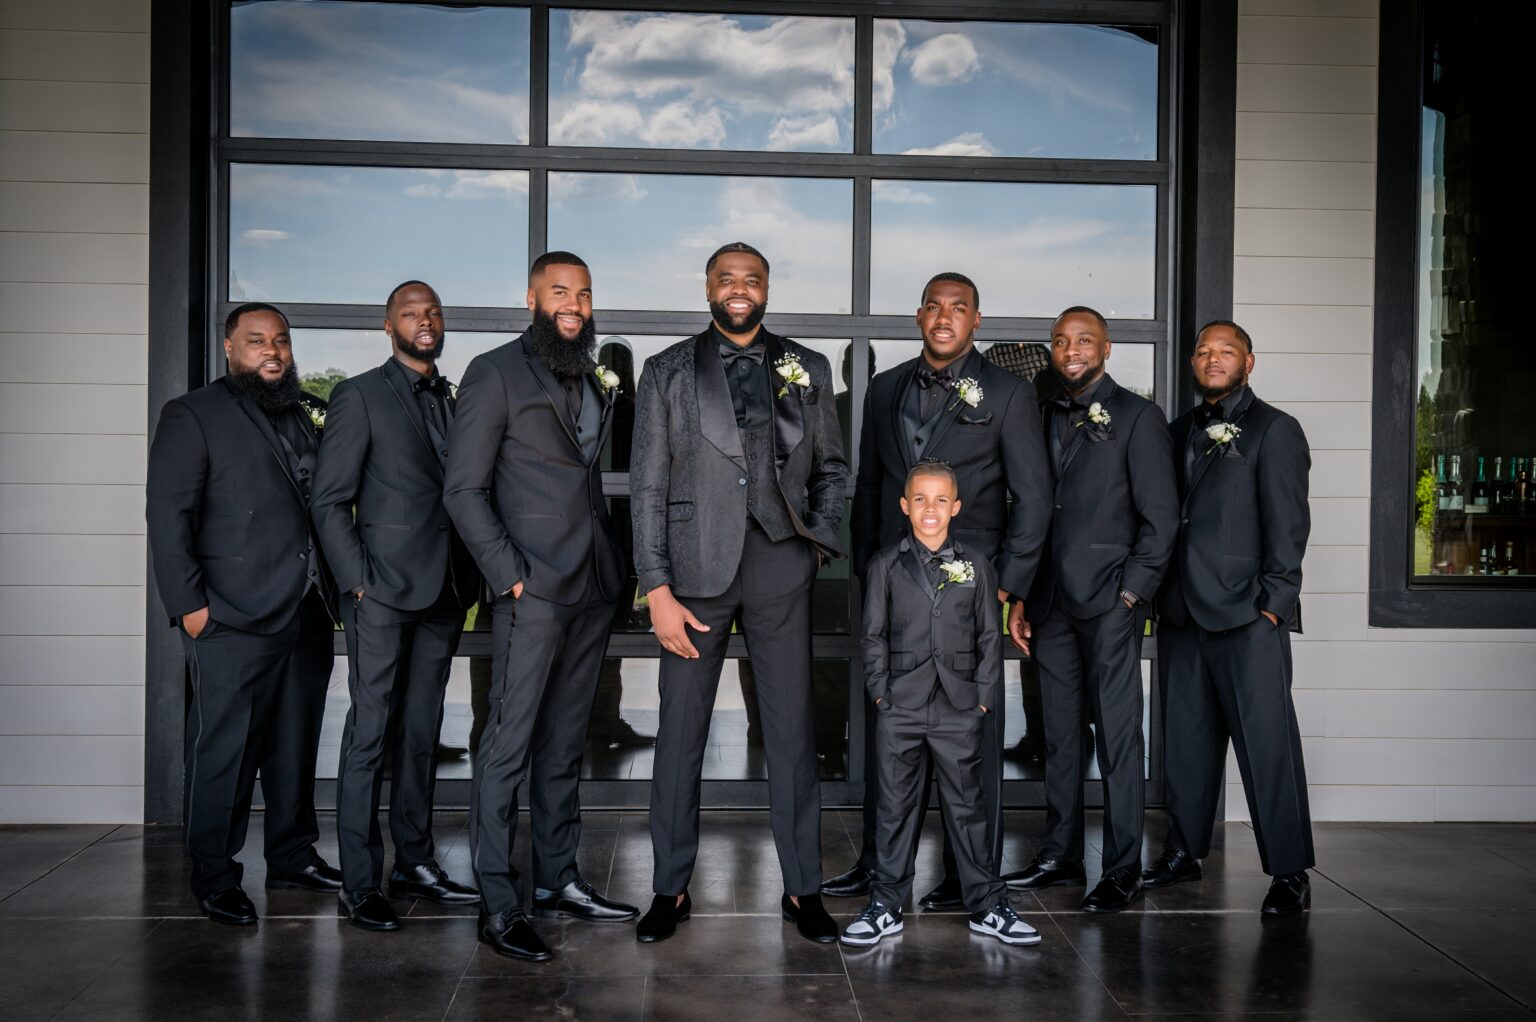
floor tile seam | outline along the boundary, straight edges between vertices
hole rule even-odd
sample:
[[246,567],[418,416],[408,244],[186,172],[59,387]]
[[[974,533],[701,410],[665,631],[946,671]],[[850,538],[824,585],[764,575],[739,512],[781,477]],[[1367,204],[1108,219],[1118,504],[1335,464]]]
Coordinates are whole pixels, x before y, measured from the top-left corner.
[[1102,991],[1123,1017],[1129,1018],[1130,1014],[1127,1008],[1109,987],[1104,977],[1082,953],[1070,936],[1055,917],[1060,913],[1048,911],[1044,913],[1049,917],[1053,927],[1089,974],[1099,983]]
[[120,961],[126,957],[135,947],[143,944],[164,925],[165,920],[161,919],[141,937],[138,945],[125,945],[122,951],[105,962],[93,976],[49,1018],[54,1019],[61,1017],[70,1007],[91,989]]
[[1485,977],[1451,953],[1433,942],[1385,909],[1377,908],[1378,913],[1418,941],[1434,951],[1483,984],[1505,997],[1515,1005],[1529,1012],[1536,1008],[1512,994],[1497,983]]
[[1520,868],[1530,872],[1536,872],[1536,868],[1519,861],[1510,858],[1500,850],[1496,849],[1486,849],[1494,856]]
[[0,904],[31,887],[74,859],[121,829],[122,825],[112,827],[95,839],[75,851],[40,875],[0,899]]

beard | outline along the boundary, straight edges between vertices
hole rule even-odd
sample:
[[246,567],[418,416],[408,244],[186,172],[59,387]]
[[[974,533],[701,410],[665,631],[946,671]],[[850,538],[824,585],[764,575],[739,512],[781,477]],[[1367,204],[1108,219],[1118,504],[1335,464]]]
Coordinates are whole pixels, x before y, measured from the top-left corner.
[[729,313],[723,303],[711,301],[709,307],[715,323],[726,327],[734,334],[746,334],[756,329],[761,322],[766,312],[766,303],[757,304],[738,322]]
[[396,334],[392,339],[395,350],[405,356],[434,364],[444,350],[445,334],[436,335],[434,344],[429,348],[422,348],[416,341],[414,337],[407,339]]
[[577,378],[595,369],[597,342],[594,317],[588,317],[576,338],[568,340],[560,334],[553,316],[536,307],[532,313],[532,320],[529,330],[535,352],[541,363],[559,379]]
[[1218,400],[1234,392],[1246,384],[1247,377],[1246,372],[1239,370],[1237,374],[1229,380],[1226,385],[1219,387],[1208,387],[1202,384],[1197,378],[1194,385],[1197,393],[1203,398],[1209,400]]
[[301,383],[296,363],[291,363],[277,381],[268,381],[261,376],[259,370],[237,371],[231,367],[228,375],[242,394],[248,396],[258,408],[267,413],[277,413],[291,408],[298,404],[302,390]]
[[1092,385],[1104,375],[1104,368],[1102,364],[1100,366],[1085,373],[1075,381],[1069,379],[1060,373],[1053,371],[1062,387],[1068,394],[1074,395],[1079,394]]

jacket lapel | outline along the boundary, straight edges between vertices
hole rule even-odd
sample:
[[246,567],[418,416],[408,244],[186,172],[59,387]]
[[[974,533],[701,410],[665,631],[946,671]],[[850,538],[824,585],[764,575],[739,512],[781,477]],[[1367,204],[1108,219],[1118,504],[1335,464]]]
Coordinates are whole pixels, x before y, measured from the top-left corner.
[[[774,368],[787,352],[781,340],[775,335],[764,331],[764,336],[775,442],[776,468],[782,466],[804,437],[804,411],[803,400],[808,388],[783,383]],[[781,398],[776,395],[781,388],[785,391]]]
[[397,362],[392,357],[382,366],[382,373],[389,388],[401,406],[406,418],[419,438],[436,460],[436,453],[421,421],[421,417],[413,395]]
[[599,458],[606,443],[611,430],[617,390],[598,386],[597,391],[601,396],[603,403],[598,439],[593,455],[594,459]]
[[[958,396],[958,381],[968,378],[975,378],[979,381],[983,368],[981,355],[973,348],[956,371],[957,386],[943,406],[931,431],[931,437],[926,447],[929,456],[937,458],[937,452],[943,439],[963,411],[970,407]],[[984,396],[986,388],[982,387]]]
[[[1207,442],[1202,440],[1184,495],[1183,506],[1187,510],[1188,502],[1195,489],[1219,454],[1212,449],[1215,445],[1214,441]],[[1238,424],[1251,406],[1254,400],[1253,391],[1248,389],[1235,409],[1231,418],[1226,421],[1234,425]],[[1184,440],[1186,446],[1190,441],[1189,434],[1196,429],[1195,417],[1191,414]]]
[[889,436],[895,439],[903,465],[903,475],[910,470],[914,462],[914,453],[912,447],[912,438],[908,433],[905,420],[905,410],[915,378],[918,361],[913,360],[894,370],[898,375],[894,382],[894,398],[890,414],[891,418]]
[[941,591],[936,589],[928,577],[919,558],[917,551],[917,545],[910,539],[904,539],[902,543],[902,549],[901,558],[906,569],[917,585],[920,591],[926,593],[933,604],[937,602]]
[[562,389],[555,377],[543,364],[529,346],[527,335],[523,337],[523,351],[533,376],[546,395],[561,427],[579,454],[584,457],[581,446],[576,436]]
[[[1086,442],[1089,425],[1085,420],[1083,425],[1073,429],[1063,453],[1060,477],[1064,478],[1068,468],[1082,446]],[[1117,387],[1111,378],[1106,373],[1094,396],[1094,400],[1107,409]],[[1113,426],[1113,413],[1111,413],[1111,429]]]
[[746,461],[722,362],[711,341],[711,331],[706,331],[695,338],[695,385],[701,435],[744,470]]
[[244,396],[235,395],[236,404],[252,423],[261,435],[270,452],[276,460],[284,476],[288,480],[300,502],[303,503],[303,495],[298,483],[294,477],[281,443],[270,421],[262,411],[252,406]]

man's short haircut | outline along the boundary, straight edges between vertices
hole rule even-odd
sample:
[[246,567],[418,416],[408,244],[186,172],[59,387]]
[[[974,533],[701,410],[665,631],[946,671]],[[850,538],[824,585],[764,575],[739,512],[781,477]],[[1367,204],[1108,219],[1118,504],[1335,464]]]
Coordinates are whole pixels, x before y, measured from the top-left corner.
[[588,264],[580,257],[568,251],[556,250],[545,253],[534,260],[529,271],[529,280],[530,284],[550,266],[557,265],[576,266],[590,271]]
[[973,294],[973,308],[979,311],[979,289],[972,279],[963,274],[953,271],[937,273],[925,284],[922,294],[922,301],[926,303],[929,291],[934,284],[940,282],[955,282],[969,287]]
[[1065,309],[1053,320],[1053,325],[1069,315],[1079,314],[1091,316],[1104,331],[1107,337],[1109,330],[1108,324],[1104,316],[1095,309],[1091,307],[1080,305],[1075,305]]
[[941,477],[946,479],[958,490],[958,482],[956,474],[952,466],[948,462],[936,459],[921,459],[909,469],[904,486],[904,492],[917,477],[924,476]]
[[706,264],[706,274],[710,273],[720,256],[731,253],[743,253],[751,255],[759,259],[763,264],[765,273],[770,272],[769,262],[763,254],[756,248],[744,242],[737,241],[723,245],[710,256]]
[[1196,338],[1197,346],[1200,337],[1208,330],[1214,327],[1226,327],[1232,330],[1238,339],[1242,341],[1250,355],[1254,350],[1253,342],[1247,331],[1235,322],[1227,319],[1217,319],[1206,323],[1197,333]]
[[396,299],[401,291],[412,286],[420,286],[426,288],[441,300],[435,289],[424,281],[413,279],[398,284],[390,293],[386,301],[386,315],[391,312]]
[[263,302],[249,302],[240,305],[233,309],[225,319],[224,328],[225,339],[233,336],[239,321],[244,315],[257,312],[271,312],[283,320],[285,329],[289,329],[289,322],[285,314],[278,308],[271,304]]

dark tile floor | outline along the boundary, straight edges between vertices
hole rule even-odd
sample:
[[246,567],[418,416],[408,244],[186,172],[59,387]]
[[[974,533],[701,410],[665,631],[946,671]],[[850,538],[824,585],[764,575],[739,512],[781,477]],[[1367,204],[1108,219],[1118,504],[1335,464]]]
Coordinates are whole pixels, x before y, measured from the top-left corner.
[[[188,891],[179,831],[125,826],[0,828],[0,1019],[690,1019],[1032,1020],[1123,1018],[1530,1019],[1536,1000],[1530,938],[1536,930],[1536,825],[1319,825],[1313,912],[1301,918],[1263,922],[1256,911],[1266,888],[1248,827],[1227,824],[1201,882],[1153,893],[1137,910],[1105,918],[1077,912],[1081,892],[1058,889],[1017,898],[1017,907],[1045,936],[1036,948],[1009,948],[969,934],[960,914],[911,913],[903,936],[867,951],[808,944],[780,919],[778,870],[765,814],[708,814],[694,883],[695,915],[670,943],[640,947],[630,927],[538,921],[558,957],[542,966],[503,961],[476,944],[471,912],[402,902],[407,925],[396,934],[366,934],[339,921],[330,897],[264,890],[258,818],[248,843],[246,885],[264,918],[258,927],[230,930],[202,919]],[[649,901],[650,849],[644,813],[589,814],[581,855],[583,873],[602,891],[640,904]],[[825,862],[830,873],[852,857],[858,819],[850,812],[824,814]],[[464,814],[443,814],[438,821],[440,860],[456,877],[469,877]],[[1042,814],[1011,813],[1004,867],[1020,868],[1035,851]],[[931,813],[918,868],[919,891],[936,880],[938,847]],[[1159,847],[1167,821],[1152,813],[1146,832],[1149,852]],[[1092,819],[1087,868],[1098,870]],[[836,901],[832,908],[845,919],[860,906]],[[320,850],[334,862],[333,839]]]

